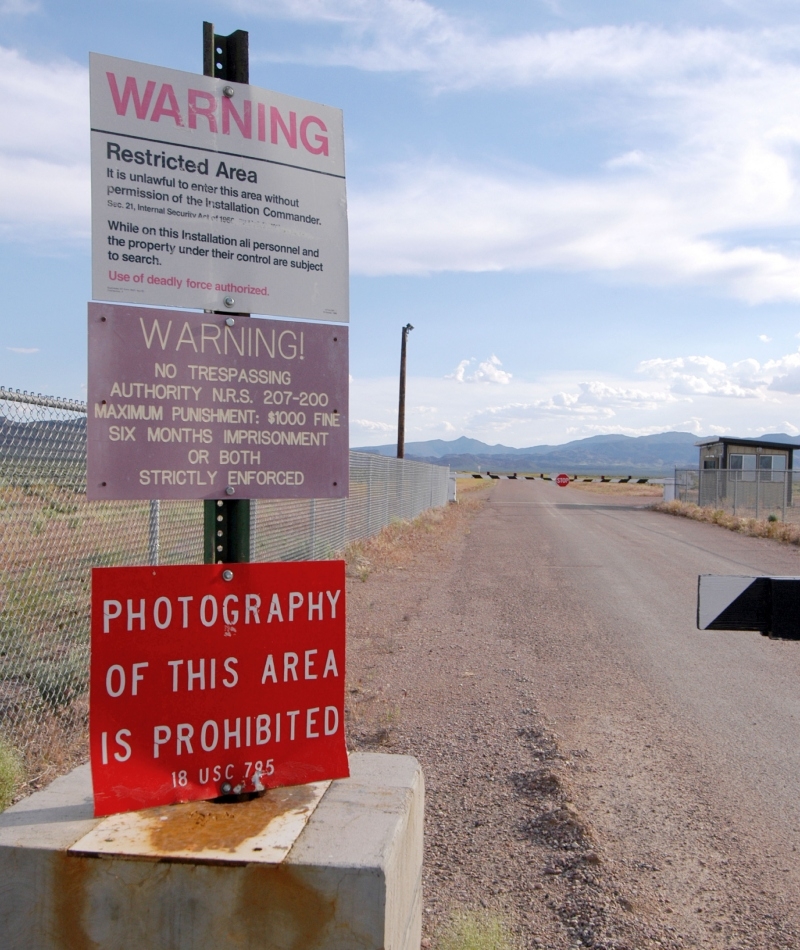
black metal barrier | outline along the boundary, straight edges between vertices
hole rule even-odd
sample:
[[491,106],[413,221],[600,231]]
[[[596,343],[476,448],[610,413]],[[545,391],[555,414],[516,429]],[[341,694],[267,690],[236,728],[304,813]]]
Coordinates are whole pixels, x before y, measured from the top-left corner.
[[741,576],[737,575],[699,575],[698,583],[697,627],[702,630],[740,630],[757,631],[766,636],[777,639],[800,640],[800,577]]

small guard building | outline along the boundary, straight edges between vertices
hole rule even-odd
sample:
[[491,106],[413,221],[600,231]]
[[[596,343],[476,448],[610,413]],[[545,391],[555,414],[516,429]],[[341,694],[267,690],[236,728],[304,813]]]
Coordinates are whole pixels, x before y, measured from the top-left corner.
[[700,449],[699,466],[701,470],[726,469],[753,472],[784,472],[793,468],[793,446],[777,442],[721,436],[703,439],[695,443]]
[[731,505],[749,508],[776,509],[791,505],[793,458],[794,446],[786,443],[752,439],[721,436],[703,439],[694,444],[699,447],[699,505]]

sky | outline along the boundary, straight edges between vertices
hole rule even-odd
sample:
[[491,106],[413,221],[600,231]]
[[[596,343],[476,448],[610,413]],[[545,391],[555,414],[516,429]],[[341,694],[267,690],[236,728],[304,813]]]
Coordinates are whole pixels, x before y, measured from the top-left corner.
[[90,297],[88,58],[89,51],[195,72],[202,71],[202,20],[212,20],[218,33],[249,30],[251,84],[342,108],[344,112],[351,267],[351,445],[364,446],[395,441],[401,327],[409,322],[406,438],[410,441],[463,436],[519,447],[613,433],[641,435],[670,430],[751,436],[767,432],[800,433],[800,20],[791,0],[494,0],[222,0],[206,4],[190,0],[0,0],[0,385],[77,399],[86,394],[86,304]]

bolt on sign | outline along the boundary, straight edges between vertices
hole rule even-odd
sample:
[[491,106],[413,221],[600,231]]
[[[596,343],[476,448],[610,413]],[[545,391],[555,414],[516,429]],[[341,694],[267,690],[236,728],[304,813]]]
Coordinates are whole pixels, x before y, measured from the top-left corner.
[[342,111],[250,85],[94,54],[90,58],[93,298],[148,305],[257,313],[338,322],[348,322],[348,248]]
[[344,732],[345,627],[345,582],[343,561],[157,567],[95,568],[92,574],[90,705],[90,749],[96,815],[345,777],[349,774]]
[[345,497],[348,493],[348,328],[340,326],[89,303],[88,452],[87,496],[91,500]]

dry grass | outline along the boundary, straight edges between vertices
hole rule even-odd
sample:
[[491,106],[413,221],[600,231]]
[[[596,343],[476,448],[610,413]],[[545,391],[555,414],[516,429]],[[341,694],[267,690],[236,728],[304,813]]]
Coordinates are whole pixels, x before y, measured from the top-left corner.
[[22,782],[23,768],[18,753],[5,743],[0,742],[0,812],[11,804]]
[[570,487],[595,494],[619,496],[658,497],[663,497],[663,485],[639,484],[634,482],[624,483],[585,482],[578,480],[571,483]]
[[470,477],[459,477],[457,480],[457,493],[459,497],[464,493],[469,494],[490,488],[495,484],[495,480],[485,479],[477,479]]
[[713,509],[709,507],[701,507],[694,504],[681,502],[678,500],[654,505],[653,510],[706,523],[716,524],[732,531],[753,537],[767,538],[790,544],[800,545],[800,525],[790,524],[778,521],[770,521],[735,516],[721,509]]
[[56,710],[45,708],[35,703],[28,707],[16,710],[14,715],[3,723],[5,736],[0,738],[0,791],[2,786],[2,751],[4,747],[14,750],[15,759],[19,766],[13,785],[12,800],[17,801],[46,786],[57,777],[88,761],[88,696],[84,695]]
[[474,479],[466,479],[458,483],[458,504],[428,510],[412,521],[397,520],[372,537],[353,542],[345,549],[344,557],[347,565],[347,575],[365,581],[370,574],[377,570],[403,567],[440,535],[448,532],[451,526],[465,515],[481,508],[486,499],[486,490],[493,482]]
[[485,910],[478,911],[459,911],[453,914],[436,941],[436,950],[511,950],[513,943],[505,920],[495,913]]

